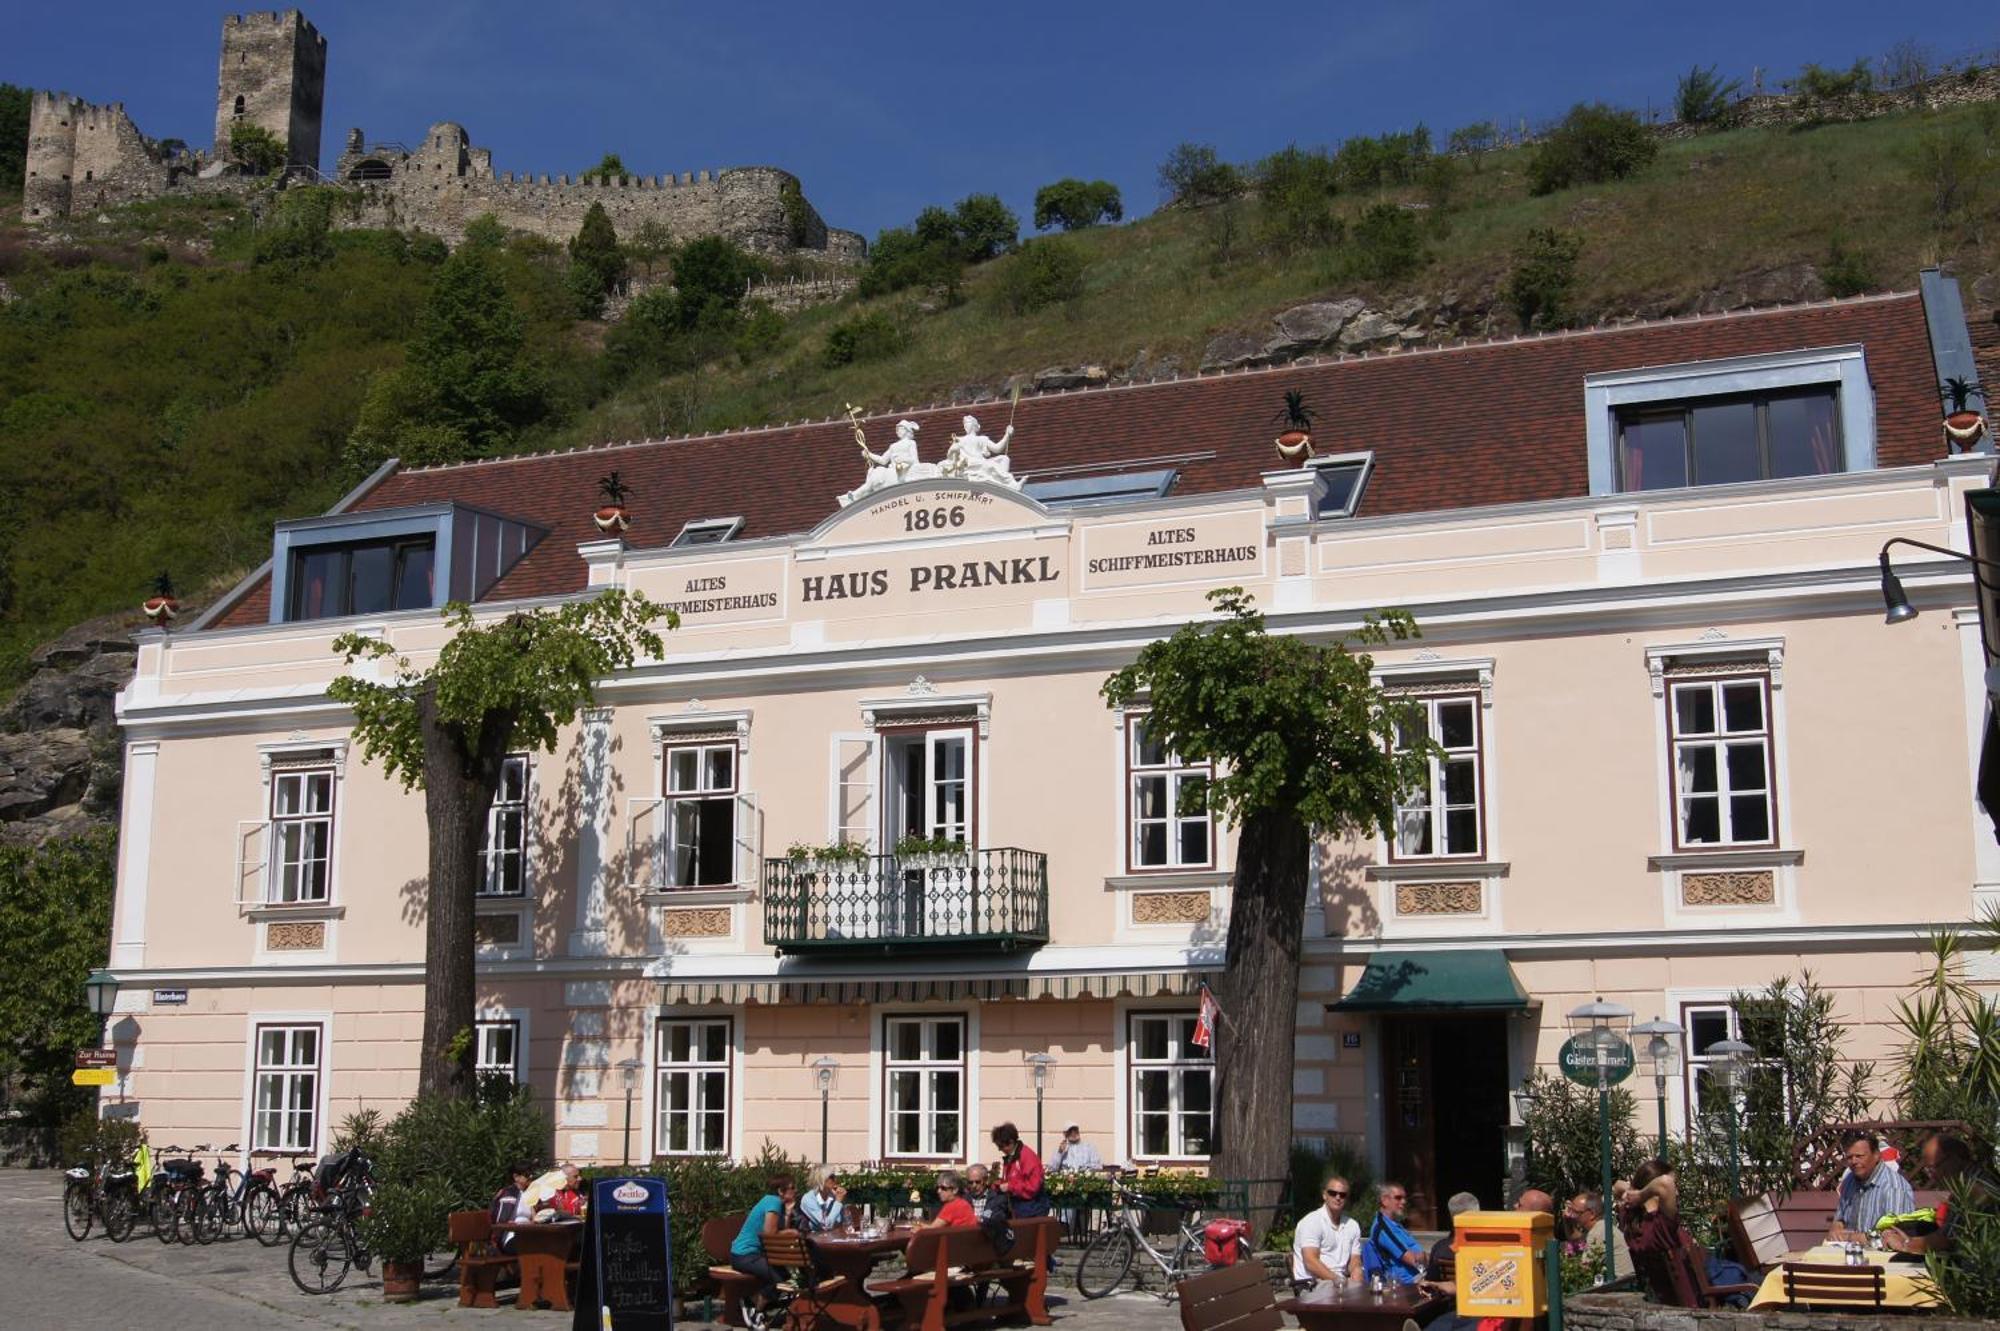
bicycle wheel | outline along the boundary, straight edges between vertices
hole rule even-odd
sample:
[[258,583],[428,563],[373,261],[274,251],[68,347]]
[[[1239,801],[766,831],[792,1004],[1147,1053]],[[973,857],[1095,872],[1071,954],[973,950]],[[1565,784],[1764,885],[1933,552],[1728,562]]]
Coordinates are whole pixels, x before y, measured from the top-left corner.
[[1182,1242],[1174,1257],[1175,1282],[1208,1273],[1212,1268],[1206,1257],[1203,1245],[1195,1239],[1185,1238]]
[[156,1188],[152,1194],[148,1208],[148,1214],[156,1237],[163,1245],[175,1242],[178,1217],[175,1192],[162,1188]]
[[333,1293],[345,1281],[354,1256],[339,1225],[329,1217],[315,1216],[308,1220],[295,1237],[288,1256],[288,1267],[295,1285],[303,1292],[316,1295]]
[[189,1231],[195,1244],[206,1245],[212,1243],[219,1235],[223,1221],[223,1204],[213,1191],[204,1190],[192,1194],[188,1217]]
[[284,1233],[295,1235],[305,1224],[311,1210],[310,1185],[296,1180],[286,1186],[279,1197],[280,1221]]
[[176,1238],[184,1245],[191,1245],[197,1242],[196,1221],[203,1202],[203,1195],[199,1187],[186,1187],[176,1191],[174,1205]]
[[247,1195],[243,1205],[243,1225],[246,1233],[267,1247],[276,1245],[283,1238],[284,1228],[280,1202],[274,1190],[267,1186],[253,1188]]
[[133,1193],[127,1188],[122,1187],[110,1193],[104,1198],[102,1208],[103,1221],[107,1235],[114,1242],[123,1243],[130,1237],[136,1224],[138,1207]]
[[1134,1256],[1134,1241],[1129,1229],[1121,1227],[1107,1230],[1095,1237],[1084,1251],[1078,1265],[1077,1288],[1087,1300],[1104,1297],[1115,1291],[1128,1275]]
[[65,1228],[72,1240],[81,1241],[87,1237],[95,1218],[95,1210],[89,1184],[72,1181],[65,1186],[63,1215]]

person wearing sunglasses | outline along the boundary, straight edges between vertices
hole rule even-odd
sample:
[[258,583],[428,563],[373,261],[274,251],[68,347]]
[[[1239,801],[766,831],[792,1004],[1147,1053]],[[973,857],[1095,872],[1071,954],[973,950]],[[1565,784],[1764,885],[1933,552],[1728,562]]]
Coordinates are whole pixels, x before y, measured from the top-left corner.
[[977,1225],[978,1218],[969,1200],[964,1196],[960,1175],[951,1169],[940,1172],[935,1186],[940,1202],[940,1209],[935,1219],[919,1228],[937,1228]]
[[1358,1280],[1361,1272],[1361,1234],[1357,1222],[1347,1217],[1347,1207],[1351,1192],[1349,1181],[1337,1174],[1326,1179],[1322,1191],[1322,1204],[1300,1219],[1295,1229],[1292,1256],[1292,1274],[1294,1285],[1302,1290],[1322,1281]]

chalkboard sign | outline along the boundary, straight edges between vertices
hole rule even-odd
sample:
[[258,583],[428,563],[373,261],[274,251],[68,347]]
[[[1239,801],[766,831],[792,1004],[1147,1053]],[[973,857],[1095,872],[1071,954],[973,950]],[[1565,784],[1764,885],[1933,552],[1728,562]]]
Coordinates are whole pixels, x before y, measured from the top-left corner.
[[669,1233],[670,1204],[664,1182],[645,1178],[607,1178],[594,1182],[587,1211],[572,1331],[672,1331],[672,1278]]

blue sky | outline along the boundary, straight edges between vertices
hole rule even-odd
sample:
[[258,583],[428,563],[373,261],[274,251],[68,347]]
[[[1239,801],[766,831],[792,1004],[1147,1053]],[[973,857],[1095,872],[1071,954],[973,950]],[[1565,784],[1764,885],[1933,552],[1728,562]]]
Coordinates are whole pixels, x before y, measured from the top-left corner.
[[[1537,121],[1591,98],[1642,108],[1670,104],[1675,77],[1697,61],[1745,81],[1762,65],[1768,87],[1807,61],[1844,65],[1914,36],[1940,57],[2000,48],[2000,7],[1991,0],[1937,0],[1922,10],[1848,0],[1744,0],[1645,5],[1610,0],[1512,5],[1393,0],[1389,3],[1040,3],[688,4],[638,0],[404,0],[323,0],[304,11],[330,41],[323,165],[330,165],[351,125],[376,138],[414,142],[436,120],[462,122],[501,170],[577,173],[610,149],[643,174],[765,163],[793,170],[830,224],[868,233],[907,221],[923,204],[996,191],[1028,219],[1036,187],[1067,174],[1116,181],[1133,216],[1156,204],[1155,166],[1178,141],[1212,142],[1231,159],[1427,122],[1437,134],[1473,120]],[[146,134],[209,142],[222,5],[163,0],[58,6],[11,0],[0,14],[0,81],[63,89],[96,101],[123,100]]]

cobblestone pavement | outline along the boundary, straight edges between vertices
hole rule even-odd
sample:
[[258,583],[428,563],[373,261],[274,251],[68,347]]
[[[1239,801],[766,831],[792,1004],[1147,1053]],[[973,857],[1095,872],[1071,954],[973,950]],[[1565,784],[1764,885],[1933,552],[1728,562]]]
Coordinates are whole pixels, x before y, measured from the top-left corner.
[[[390,1306],[381,1300],[379,1270],[352,1273],[345,1287],[330,1297],[300,1294],[287,1275],[285,1246],[265,1248],[243,1237],[206,1246],[161,1245],[142,1224],[124,1244],[113,1244],[96,1229],[83,1243],[70,1240],[61,1220],[61,1175],[53,1171],[0,1170],[0,1325],[11,1331],[121,1331],[155,1324],[197,1331],[290,1331],[294,1329],[432,1327],[503,1331],[568,1328],[570,1315],[545,1312],[522,1315],[507,1305],[507,1292],[498,1311],[457,1308],[454,1285],[426,1284],[420,1303]],[[1067,1331],[1163,1331],[1178,1326],[1177,1308],[1149,1294],[1128,1293],[1089,1303],[1079,1299],[1069,1278],[1073,1253],[1051,1288],[1050,1303],[1056,1326]],[[695,1318],[678,1322],[692,1331],[716,1331],[715,1324]]]

